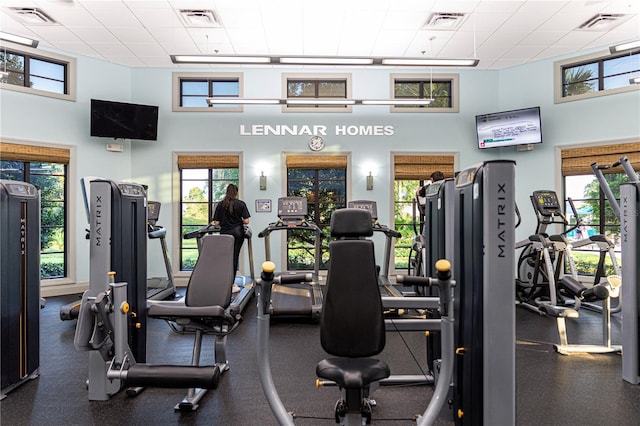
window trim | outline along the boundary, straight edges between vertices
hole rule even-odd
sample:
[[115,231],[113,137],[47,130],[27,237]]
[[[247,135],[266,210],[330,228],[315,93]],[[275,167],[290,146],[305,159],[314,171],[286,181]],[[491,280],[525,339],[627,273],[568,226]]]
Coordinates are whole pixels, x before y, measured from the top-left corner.
[[240,104],[236,107],[230,106],[218,106],[214,108],[210,107],[184,107],[180,105],[181,95],[181,80],[200,80],[204,79],[208,80],[225,79],[237,79],[239,84],[239,98],[244,97],[244,88],[243,73],[200,73],[172,72],[172,111],[177,112],[244,112],[244,106]]
[[[453,161],[453,171],[459,170],[460,153],[457,151],[389,151],[389,163],[391,167],[389,175],[389,187],[391,190],[389,193],[389,208],[388,212],[389,222],[388,227],[395,227],[395,216],[394,209],[396,200],[394,192],[396,177],[396,157],[408,156],[425,157],[452,157]],[[390,274],[394,274],[398,272],[395,266],[395,261],[393,259],[388,267]],[[392,250],[392,258],[395,259],[395,244]]]
[[[282,73],[282,99],[288,99],[287,84],[289,80],[319,80],[328,81],[333,80],[346,81],[346,99],[352,99],[353,78],[351,73]],[[352,113],[352,105],[340,106],[339,107],[322,105],[315,107],[306,107],[296,106],[292,108],[285,104],[282,107],[282,112],[289,113],[307,113],[311,112],[322,113],[328,112],[333,113]]]
[[[170,258],[172,265],[180,265],[180,249],[181,213],[180,209],[181,179],[180,169],[178,166],[178,158],[182,156],[233,156],[238,157],[238,174],[239,192],[238,197],[243,200],[243,189],[245,184],[244,173],[244,153],[241,151],[217,151],[213,150],[205,151],[194,150],[192,151],[172,151],[172,175],[171,179],[172,204],[172,221],[173,236],[170,249]],[[181,282],[176,282],[177,285],[186,285],[186,279],[190,276],[192,271],[182,271],[179,267],[174,269],[174,278]],[[241,253],[241,265],[243,261],[243,256]],[[249,204],[246,205],[250,208]]]
[[562,96],[563,90],[563,68],[582,65],[608,59],[612,59],[621,55],[613,55],[607,51],[601,51],[597,52],[554,62],[554,104],[576,101],[586,99],[590,99],[622,93],[634,92],[640,90],[640,85],[632,85],[611,89],[603,90],[565,97]]
[[[76,146],[35,141],[27,140],[13,139],[4,137],[0,139],[4,143],[36,147],[64,149],[69,151],[69,160],[67,164],[67,209],[67,230],[66,228],[68,246],[67,251],[67,267],[66,276],[61,278],[41,279],[40,283],[41,291],[63,285],[76,284],[77,270],[77,225],[77,209],[75,205],[77,184],[78,181],[76,171]],[[50,294],[47,292],[43,292],[43,297]]]
[[[393,105],[390,106],[390,112],[395,113],[459,113],[459,74],[455,73],[433,74],[433,81],[449,81],[451,84],[451,108],[431,108],[409,107],[397,107]],[[413,81],[431,81],[431,74],[424,73],[416,74],[402,74],[394,73],[390,75],[390,99],[395,99],[394,87],[396,80]]]
[[19,92],[48,97],[63,100],[76,102],[76,98],[77,74],[77,62],[76,58],[71,57],[50,52],[46,52],[28,47],[23,46],[8,42],[0,42],[0,48],[5,48],[14,52],[45,61],[59,63],[66,65],[65,80],[65,84],[69,93],[62,94],[41,90],[33,89],[33,88],[0,82],[0,89],[4,89]]

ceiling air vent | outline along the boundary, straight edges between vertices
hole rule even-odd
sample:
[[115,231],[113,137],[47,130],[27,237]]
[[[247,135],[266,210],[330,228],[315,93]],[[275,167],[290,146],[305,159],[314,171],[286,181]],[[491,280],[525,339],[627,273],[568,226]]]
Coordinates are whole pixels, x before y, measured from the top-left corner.
[[199,10],[181,9],[179,12],[181,18],[187,27],[221,27],[221,24],[214,11],[212,10],[205,10],[201,9]]
[[461,13],[441,13],[437,12],[431,14],[424,25],[422,29],[437,30],[454,30],[458,29],[464,20],[465,14]]
[[27,25],[46,25],[57,24],[57,22],[40,9],[36,8],[27,8],[13,7],[9,9],[22,21]]
[[607,31],[619,25],[623,22],[629,19],[630,15],[620,14],[596,14],[577,28],[580,30],[593,31]]

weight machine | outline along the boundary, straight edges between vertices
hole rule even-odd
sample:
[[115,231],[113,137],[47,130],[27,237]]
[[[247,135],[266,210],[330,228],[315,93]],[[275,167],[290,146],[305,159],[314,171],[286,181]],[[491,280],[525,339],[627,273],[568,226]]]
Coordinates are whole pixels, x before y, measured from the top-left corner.
[[[92,180],[90,195],[90,288],[83,294],[74,341],[75,350],[89,352],[88,400],[104,401],[127,386],[127,395],[136,395],[146,386],[189,388],[187,395],[175,408],[181,411],[194,411],[207,390],[216,388],[221,374],[229,368],[226,358],[226,336],[235,330],[240,321],[228,311],[234,274],[233,267],[233,237],[228,235],[207,236],[204,240],[201,254],[192,273],[184,300],[152,302],[147,308],[146,293],[146,192],[141,185],[104,180]],[[186,330],[195,332],[192,365],[146,365],[146,332],[147,316],[175,322]],[[199,365],[203,334],[213,334],[215,338],[215,365],[203,366]],[[130,278],[130,282],[114,282],[119,273]]]
[[2,313],[0,325],[0,358],[1,384],[0,399],[4,399],[9,392],[29,380],[39,377],[40,335],[39,331],[40,315],[40,192],[34,185],[20,181],[0,180],[0,253],[2,253],[2,265],[0,269],[0,309]]

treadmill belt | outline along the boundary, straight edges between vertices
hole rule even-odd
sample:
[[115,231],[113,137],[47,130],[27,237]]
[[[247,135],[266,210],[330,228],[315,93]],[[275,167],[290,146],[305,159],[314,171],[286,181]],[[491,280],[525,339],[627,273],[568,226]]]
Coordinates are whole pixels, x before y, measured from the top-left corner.
[[308,284],[280,285],[273,284],[272,289],[272,299],[273,315],[291,315],[310,316],[312,309],[312,299],[311,288]]

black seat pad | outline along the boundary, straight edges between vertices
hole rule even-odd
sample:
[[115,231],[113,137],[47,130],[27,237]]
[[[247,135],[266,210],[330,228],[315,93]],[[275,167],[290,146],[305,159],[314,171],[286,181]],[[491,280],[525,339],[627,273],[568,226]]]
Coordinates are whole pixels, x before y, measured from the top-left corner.
[[172,320],[183,318],[195,321],[219,321],[231,325],[235,322],[234,318],[221,306],[203,306],[199,307],[187,306],[183,303],[177,302],[157,302],[153,303],[148,303],[147,310],[147,314],[149,317]]
[[317,376],[325,379],[334,381],[339,386],[343,388],[362,388],[373,382],[389,377],[390,373],[390,369],[386,363],[377,359],[371,358],[329,358],[321,361],[317,364],[316,371]]

